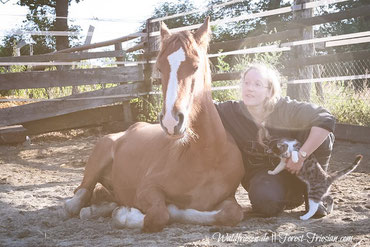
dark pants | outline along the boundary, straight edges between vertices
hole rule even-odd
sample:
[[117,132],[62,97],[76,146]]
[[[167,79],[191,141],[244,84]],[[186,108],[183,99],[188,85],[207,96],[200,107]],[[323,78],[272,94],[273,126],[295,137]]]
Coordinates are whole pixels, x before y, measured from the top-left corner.
[[[304,194],[306,189],[306,185],[294,175],[285,170],[276,175],[270,175],[266,172],[270,169],[265,168],[261,168],[254,171],[252,176],[247,180],[243,180],[242,183],[243,187],[248,191],[248,195],[254,211],[268,217],[275,216],[281,213],[285,209],[292,209],[301,205],[304,203]],[[332,139],[329,152],[315,153],[315,155],[319,162],[325,170],[327,170],[332,150],[332,146],[334,139]]]

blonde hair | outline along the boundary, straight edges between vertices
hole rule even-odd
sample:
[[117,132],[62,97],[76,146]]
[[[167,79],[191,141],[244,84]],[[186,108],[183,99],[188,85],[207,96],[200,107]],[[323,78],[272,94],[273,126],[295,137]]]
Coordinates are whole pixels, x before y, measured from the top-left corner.
[[258,71],[258,72],[264,76],[268,84],[268,87],[271,93],[271,95],[264,103],[264,108],[266,112],[267,113],[271,113],[275,105],[280,98],[281,96],[280,75],[278,71],[276,69],[269,65],[262,63],[251,63],[247,68],[242,74],[241,79],[241,83],[242,83],[246,74],[253,69]]
[[264,110],[264,118],[261,124],[260,128],[258,132],[258,142],[264,146],[263,141],[264,139],[268,139],[269,137],[268,131],[265,127],[265,121],[269,114],[273,111],[276,104],[281,96],[280,74],[275,68],[269,65],[262,63],[251,63],[247,68],[242,74],[241,79],[241,83],[243,83],[244,78],[247,73],[252,70],[257,70],[260,74],[264,76],[268,84],[267,86],[271,93],[269,97],[265,99],[263,108]]

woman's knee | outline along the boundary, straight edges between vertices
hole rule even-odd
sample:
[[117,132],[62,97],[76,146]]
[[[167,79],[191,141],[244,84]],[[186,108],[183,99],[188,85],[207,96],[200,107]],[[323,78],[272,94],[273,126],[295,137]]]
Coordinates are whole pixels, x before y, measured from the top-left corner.
[[315,156],[317,160],[324,170],[327,171],[328,169],[329,163],[333,149],[334,141],[335,141],[335,137],[333,133],[330,133],[329,135],[321,145],[316,150],[314,153]]
[[279,175],[268,175],[266,170],[257,174],[250,179],[248,194],[254,211],[268,217],[276,216],[284,210],[285,206],[285,190],[283,184]]

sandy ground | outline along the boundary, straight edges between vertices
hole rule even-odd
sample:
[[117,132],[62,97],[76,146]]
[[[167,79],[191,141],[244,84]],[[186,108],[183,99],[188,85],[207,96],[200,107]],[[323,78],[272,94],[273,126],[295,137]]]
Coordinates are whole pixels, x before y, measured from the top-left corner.
[[[258,218],[248,214],[245,220],[236,227],[212,227],[177,224],[168,225],[162,232],[154,234],[146,234],[137,229],[113,229],[110,218],[100,218],[96,220],[82,220],[75,218],[63,221],[57,213],[63,200],[72,196],[73,192],[81,180],[85,163],[94,144],[102,134],[99,129],[95,129],[61,132],[32,137],[31,144],[14,146],[0,146],[0,246],[244,246],[248,245],[263,246],[370,246],[370,174],[370,144],[351,143],[338,141],[336,142],[330,170],[334,171],[346,166],[354,159],[355,154],[360,153],[364,154],[364,160],[356,171],[345,178],[337,182],[331,191],[335,201],[334,211],[330,216],[320,219],[304,222],[297,219],[303,210],[303,206],[293,210],[287,211],[278,217],[268,218]],[[239,187],[237,194],[238,202],[249,212],[250,206],[246,192]]]

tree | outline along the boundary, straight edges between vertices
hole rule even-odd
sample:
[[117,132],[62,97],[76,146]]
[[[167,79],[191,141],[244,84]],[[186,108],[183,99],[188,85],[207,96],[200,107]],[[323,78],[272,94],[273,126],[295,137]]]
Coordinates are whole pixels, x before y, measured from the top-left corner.
[[[68,27],[67,16],[68,18],[68,8],[72,1],[73,0],[21,0],[17,3],[22,6],[27,6],[31,12],[27,16],[28,25],[32,26],[38,30],[43,31],[77,31],[80,29],[78,26],[74,26]],[[64,49],[69,47],[69,40],[68,36],[57,36],[54,38],[43,36],[39,36],[38,39],[42,42],[41,40],[45,40],[47,42],[43,42],[48,46],[58,50]],[[52,15],[56,15],[56,18],[51,18],[46,14]],[[81,0],[74,0],[78,3]],[[72,40],[78,37],[71,37]]]
[[[18,5],[28,7],[30,12],[27,14],[26,18],[23,22],[22,30],[31,31],[78,31],[81,29],[79,26],[73,25],[68,26],[67,20],[68,14],[68,8],[72,1],[73,0],[19,0]],[[11,34],[4,37],[3,42],[4,46],[0,46],[0,56],[12,56],[13,46],[14,42],[18,42],[25,39],[29,43],[33,43],[33,54],[43,54],[52,52],[52,51],[64,49],[69,47],[71,42],[78,43],[78,37],[58,36],[55,37],[51,36],[47,36],[19,34]],[[21,49],[21,55],[29,55],[30,46],[26,46]],[[75,0],[78,4],[81,0]],[[62,17],[60,18],[56,18],[52,16]]]

